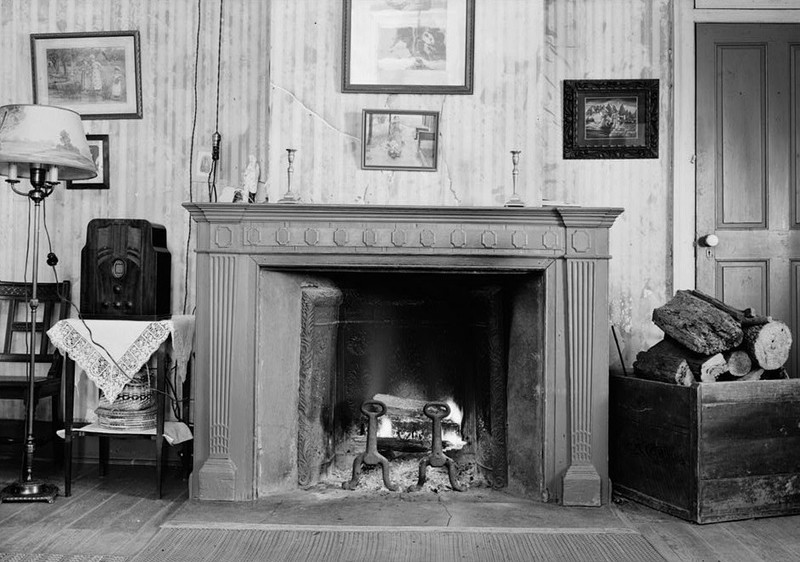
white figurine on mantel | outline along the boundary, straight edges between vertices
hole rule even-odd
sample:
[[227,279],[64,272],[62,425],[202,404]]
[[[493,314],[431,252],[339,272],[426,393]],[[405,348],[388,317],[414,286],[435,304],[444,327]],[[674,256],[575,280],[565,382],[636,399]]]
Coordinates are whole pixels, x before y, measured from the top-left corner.
[[256,195],[258,188],[258,182],[260,175],[260,167],[256,158],[254,155],[249,155],[249,162],[244,172],[243,179],[243,190],[247,195],[247,201],[251,203],[255,201]]

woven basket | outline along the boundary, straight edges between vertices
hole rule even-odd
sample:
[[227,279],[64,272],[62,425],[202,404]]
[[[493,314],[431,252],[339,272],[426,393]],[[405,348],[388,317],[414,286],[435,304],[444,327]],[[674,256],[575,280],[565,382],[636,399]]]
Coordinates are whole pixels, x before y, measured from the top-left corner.
[[134,430],[151,429],[156,427],[156,405],[153,390],[150,384],[149,367],[145,366],[123,388],[112,404],[101,391],[99,407],[95,409],[98,420],[98,425],[107,429]]

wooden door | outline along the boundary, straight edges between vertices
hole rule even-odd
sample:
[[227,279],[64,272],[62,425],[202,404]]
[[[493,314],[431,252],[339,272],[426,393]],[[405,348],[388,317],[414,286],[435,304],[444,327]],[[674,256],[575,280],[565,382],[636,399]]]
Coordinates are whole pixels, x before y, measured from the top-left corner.
[[739,308],[753,307],[759,314],[770,315],[789,324],[795,342],[788,367],[792,376],[797,376],[798,276],[800,265],[800,192],[797,173],[800,105],[797,94],[800,77],[800,24],[699,24],[697,28],[696,101],[696,166],[696,226],[697,242],[696,260],[697,288]]

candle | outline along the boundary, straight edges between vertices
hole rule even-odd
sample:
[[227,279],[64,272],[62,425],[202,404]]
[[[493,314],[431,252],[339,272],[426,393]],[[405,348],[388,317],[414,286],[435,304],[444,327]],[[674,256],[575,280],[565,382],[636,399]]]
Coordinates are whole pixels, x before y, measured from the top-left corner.
[[15,180],[18,178],[18,171],[17,164],[15,163],[9,163],[8,170],[8,179]]

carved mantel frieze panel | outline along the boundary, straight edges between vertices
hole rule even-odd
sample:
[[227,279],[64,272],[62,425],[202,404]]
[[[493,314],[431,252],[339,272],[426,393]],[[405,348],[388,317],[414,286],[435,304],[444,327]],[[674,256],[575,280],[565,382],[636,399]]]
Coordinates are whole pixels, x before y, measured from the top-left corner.
[[196,219],[211,225],[210,250],[256,253],[304,250],[328,253],[332,250],[355,253],[371,249],[386,252],[436,253],[453,253],[498,252],[529,256],[554,257],[571,252],[593,257],[607,257],[607,245],[596,239],[597,232],[601,235],[621,210],[617,209],[589,209],[568,207],[516,208],[491,208],[447,207],[443,208],[283,205],[185,204]]

